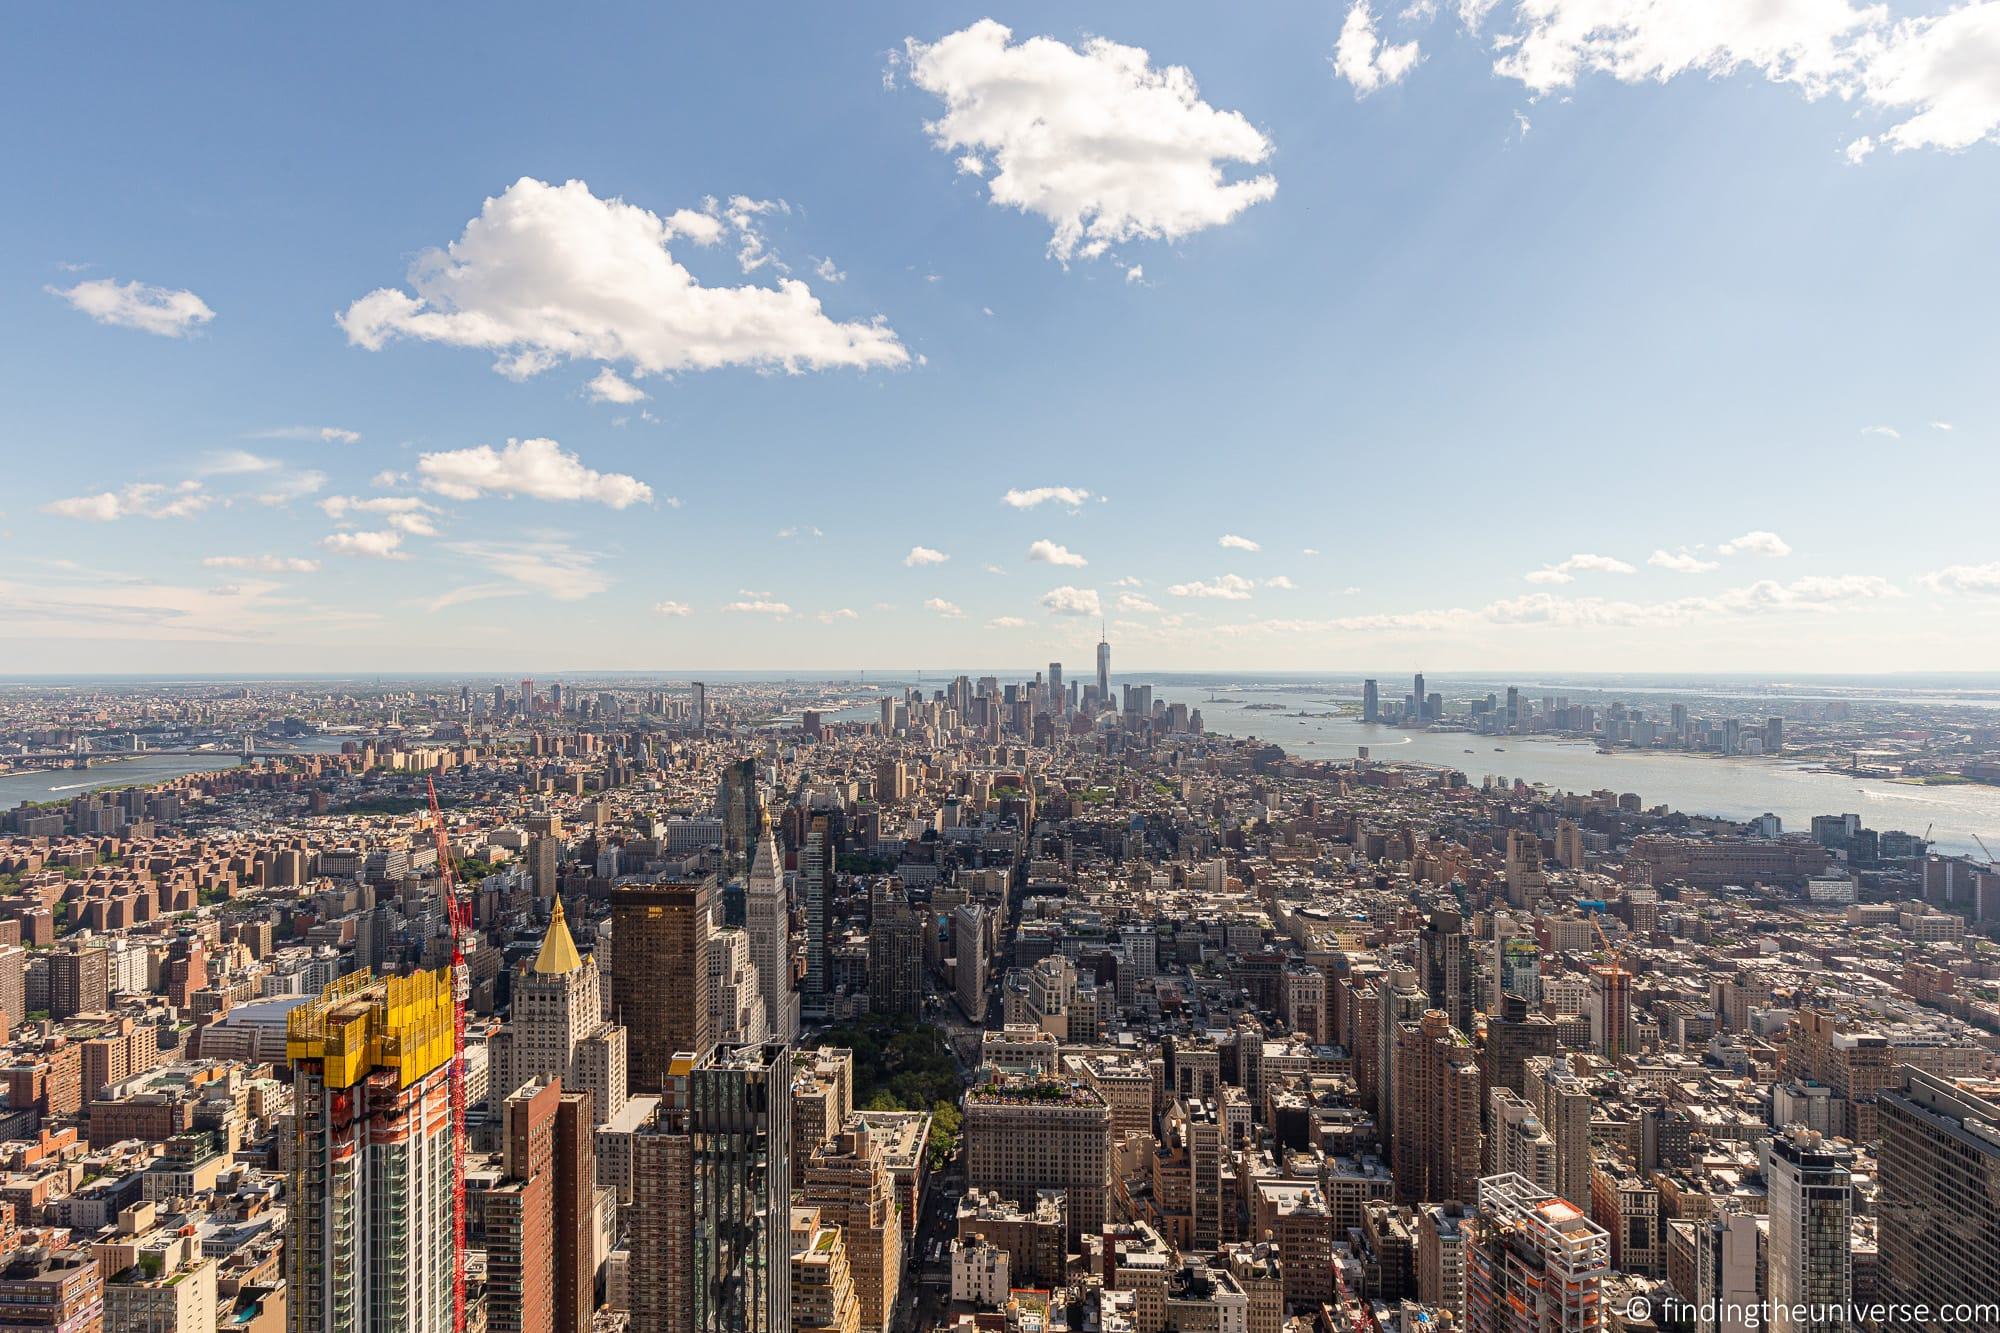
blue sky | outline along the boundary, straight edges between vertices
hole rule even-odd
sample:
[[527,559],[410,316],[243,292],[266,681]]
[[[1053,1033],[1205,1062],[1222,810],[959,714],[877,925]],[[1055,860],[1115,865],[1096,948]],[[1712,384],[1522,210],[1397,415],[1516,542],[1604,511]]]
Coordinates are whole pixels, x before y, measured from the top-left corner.
[[[2000,659],[1994,312],[2000,305],[2000,0],[1875,12],[1834,0],[1771,0],[1763,27],[1640,0],[1543,0],[1540,8],[1114,5],[813,7],[682,13],[659,7],[352,7],[339,13],[10,9],[0,59],[9,206],[0,212],[0,408],[9,483],[0,502],[0,639],[13,670],[797,668],[1087,660],[1102,613],[1125,665],[1166,669],[1981,669]],[[424,257],[458,243],[453,273]]]

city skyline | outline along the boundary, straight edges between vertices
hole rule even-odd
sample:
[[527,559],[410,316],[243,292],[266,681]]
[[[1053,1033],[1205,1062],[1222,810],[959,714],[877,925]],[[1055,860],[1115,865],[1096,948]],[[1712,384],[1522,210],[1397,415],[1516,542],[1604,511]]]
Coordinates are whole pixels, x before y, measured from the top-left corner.
[[[301,62],[299,21],[130,12],[98,33],[59,13],[15,14],[5,97],[41,134],[14,147],[19,174],[62,181],[3,218],[11,482],[0,516],[0,640],[20,672],[96,672],[133,647],[155,671],[466,670],[531,659],[552,670],[899,668],[921,661],[1088,661],[1102,625],[1123,661],[1160,671],[1567,670],[1972,670],[2000,649],[2000,572],[1981,500],[2000,479],[1986,383],[2000,270],[1974,260],[1993,227],[2000,86],[1940,72],[1994,40],[2000,5],[1827,6],[1746,32],[1719,18],[1616,4],[1586,22],[1565,2],[1448,13],[1340,3],[1233,16],[1174,7],[1082,19],[1054,7],[892,7],[789,21],[628,11],[587,32],[525,9],[472,33],[443,14],[310,33],[319,58]],[[30,54],[89,39],[94,78]]]

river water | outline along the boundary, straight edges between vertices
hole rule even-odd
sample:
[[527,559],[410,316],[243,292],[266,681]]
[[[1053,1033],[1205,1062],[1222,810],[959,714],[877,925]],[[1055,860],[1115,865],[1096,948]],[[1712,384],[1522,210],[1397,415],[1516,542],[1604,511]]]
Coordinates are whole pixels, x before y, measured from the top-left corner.
[[[0,775],[0,810],[9,810],[25,802],[67,801],[78,794],[107,787],[123,787],[161,783],[187,774],[219,771],[237,767],[241,760],[227,750],[205,755],[164,755],[98,756],[89,769],[56,768]],[[300,754],[337,752],[345,736],[307,736],[289,744],[289,749]]]
[[[1226,735],[1264,738],[1305,759],[1352,760],[1364,745],[1374,760],[1444,765],[1462,770],[1475,783],[1490,775],[1552,785],[1563,790],[1636,792],[1648,807],[1662,803],[1681,812],[1743,820],[1768,812],[1780,816],[1787,831],[1805,831],[1814,815],[1859,813],[1865,826],[1881,831],[1900,829],[1920,836],[1934,823],[1930,836],[1939,852],[1980,856],[1973,834],[2000,850],[2000,788],[1979,785],[1919,786],[1807,770],[1774,758],[1722,757],[1665,751],[1599,753],[1592,743],[1415,731],[1362,723],[1351,715],[1334,715],[1326,689],[1225,691],[1214,702],[1206,689],[1169,686],[1154,688],[1155,697],[1201,709],[1206,729]],[[1283,711],[1245,708],[1246,703],[1282,704]],[[1300,711],[1317,715],[1303,718],[1284,715]]]

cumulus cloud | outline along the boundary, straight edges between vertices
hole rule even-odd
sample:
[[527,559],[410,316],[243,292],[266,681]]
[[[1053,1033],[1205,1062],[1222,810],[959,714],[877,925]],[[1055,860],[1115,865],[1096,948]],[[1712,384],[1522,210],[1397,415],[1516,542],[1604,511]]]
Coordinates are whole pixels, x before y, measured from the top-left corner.
[[637,386],[619,375],[608,366],[600,369],[598,373],[586,386],[586,392],[593,402],[628,405],[648,400],[650,396]]
[[964,613],[959,606],[945,599],[933,597],[928,599],[924,603],[925,609],[946,618],[962,618]]
[[1080,506],[1090,499],[1092,493],[1087,489],[1065,486],[1046,486],[1026,489],[1009,489],[1002,498],[1004,503],[1015,508],[1033,508],[1049,502],[1058,502],[1073,508]]
[[42,511],[52,515],[98,522],[111,522],[130,517],[161,519],[191,517],[209,507],[213,498],[204,492],[201,483],[189,479],[172,486],[156,483],[134,483],[117,490],[54,500],[42,506]]
[[1170,585],[1167,592],[1177,597],[1228,600],[1249,600],[1255,585],[1251,580],[1235,574],[1224,574],[1210,580],[1190,582]]
[[1296,586],[1288,576],[1282,575],[1277,575],[1264,578],[1261,582],[1264,587],[1281,590],[1295,590]]
[[203,456],[199,471],[211,475],[240,475],[271,471],[281,466],[276,460],[260,456],[242,449],[225,449],[210,452]]
[[310,573],[321,569],[321,562],[312,559],[265,554],[261,555],[218,555],[205,557],[202,562],[205,567],[273,573]]
[[949,555],[941,551],[921,545],[912,546],[902,563],[907,567],[921,567],[942,564],[950,559]]
[[1201,100],[1194,77],[1184,66],[1153,67],[1148,51],[1096,37],[1077,48],[1045,36],[1013,42],[1010,29],[988,18],[930,44],[909,38],[901,55],[913,84],[943,101],[945,114],[925,126],[936,146],[955,155],[960,173],[984,182],[992,203],[1035,214],[1053,227],[1048,252],[1060,261],[1101,256],[1114,245],[1141,238],[1174,240],[1229,222],[1250,206],[1273,197],[1277,181],[1269,174],[1228,180],[1228,167],[1263,163],[1273,151],[1270,141],[1239,112],[1220,110]]
[[333,533],[322,539],[322,545],[336,554],[396,560],[406,559],[408,554],[400,550],[404,534],[394,530],[357,530]]
[[1052,589],[1042,596],[1041,605],[1054,614],[1097,617],[1102,615],[1102,607],[1098,593],[1092,589],[1082,589],[1066,585]]
[[989,628],[1002,629],[1019,629],[1027,627],[1030,622],[1022,618],[1014,616],[1001,616],[987,622]]
[[808,539],[816,539],[823,536],[822,530],[815,526],[807,525],[800,525],[783,528],[777,531],[776,537],[781,540]]
[[850,608],[843,607],[819,613],[815,618],[826,625],[845,620],[849,621],[858,619],[858,613]]
[[1656,549],[1648,559],[1648,565],[1679,573],[1694,574],[1710,572],[1720,567],[1720,562],[1700,558],[1685,546],[1674,552],[1669,552],[1663,549]]
[[1577,553],[1561,562],[1528,573],[1525,577],[1530,583],[1561,584],[1572,582],[1575,574],[1581,572],[1628,574],[1635,572],[1634,566],[1616,558],[1590,553]]
[[773,286],[704,286],[668,249],[677,235],[702,245],[720,237],[722,224],[709,214],[683,210],[665,218],[619,199],[600,199],[580,180],[558,186],[524,177],[484,206],[446,250],[420,254],[408,274],[410,289],[380,288],[353,303],[336,318],[352,344],[375,351],[397,336],[493,351],[501,372],[522,379],[569,360],[628,363],[644,375],[740,366],[787,370],[905,365],[910,355],[884,322],[835,322],[803,281],[782,275]]
[[393,515],[436,512],[436,506],[418,496],[390,496],[360,497],[333,495],[319,500],[319,508],[331,518],[339,519],[350,513]]
[[152,286],[134,281],[121,284],[109,278],[85,281],[65,289],[50,287],[45,289],[101,324],[138,330],[161,336],[186,337],[214,318],[214,311],[192,291]]
[[1162,610],[1158,605],[1142,595],[1126,592],[1119,595],[1117,603],[1119,610],[1129,613],[1138,613],[1143,612],[1156,613]]
[[[1543,96],[1574,87],[1585,75],[1604,74],[1626,83],[1661,83],[1690,73],[1722,78],[1747,69],[1814,100],[1831,94],[1897,117],[1886,129],[1854,139],[1845,152],[1850,161],[1861,162],[1878,148],[1960,150],[2000,137],[2000,0],[1969,0],[1932,15],[1896,17],[1888,6],[1847,0],[1775,0],[1771,3],[1668,3],[1663,0],[1516,0],[1507,10],[1506,29],[1492,36],[1496,72]],[[1468,29],[1477,29],[1495,0],[1463,0],[1459,9]]]
[[1223,535],[1217,543],[1222,548],[1241,550],[1247,552],[1256,552],[1261,550],[1260,543],[1233,533]]
[[1044,539],[1033,542],[1027,555],[1030,561],[1070,567],[1082,567],[1088,564],[1086,558],[1053,541]]
[[473,500],[485,494],[515,495],[550,501],[592,501],[616,509],[653,500],[651,486],[628,475],[598,472],[583,465],[578,456],[562,449],[556,441],[537,438],[524,440],[509,439],[501,450],[487,445],[420,456],[417,471],[423,487],[452,499]]
[[1747,554],[1775,558],[1789,556],[1792,548],[1776,534],[1767,530],[1754,530],[1721,544],[1717,548],[1722,555]]
[[722,608],[726,612],[744,614],[758,614],[779,617],[791,614],[792,608],[785,602],[759,598],[728,603]]
[[692,615],[692,608],[686,603],[673,600],[663,600],[654,604],[653,609],[656,614],[671,617],[686,617]]
[[1418,44],[1415,40],[1394,45],[1382,42],[1377,35],[1373,13],[1367,0],[1354,0],[1339,32],[1332,62],[1336,74],[1352,84],[1357,98],[1365,97],[1381,88],[1398,82],[1421,60]]
[[2000,596],[2000,561],[1975,565],[1954,565],[1923,574],[1919,581],[1934,592],[1985,596]]

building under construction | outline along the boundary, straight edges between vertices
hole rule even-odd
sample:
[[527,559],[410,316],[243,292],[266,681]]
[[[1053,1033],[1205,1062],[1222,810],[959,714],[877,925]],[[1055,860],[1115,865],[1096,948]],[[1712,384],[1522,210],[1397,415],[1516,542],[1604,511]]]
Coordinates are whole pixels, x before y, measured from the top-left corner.
[[1593,1333],[1603,1327],[1601,1284],[1610,1267],[1610,1236],[1573,1204],[1520,1175],[1509,1173],[1479,1180],[1477,1216],[1470,1224],[1466,1284],[1469,1327],[1479,1333]]
[[451,1093],[455,1020],[451,972],[440,970],[374,980],[364,971],[347,976],[289,1014],[286,1053],[294,1074],[295,1155],[287,1252],[289,1328],[298,1333],[452,1333],[455,1317],[455,1190]]

